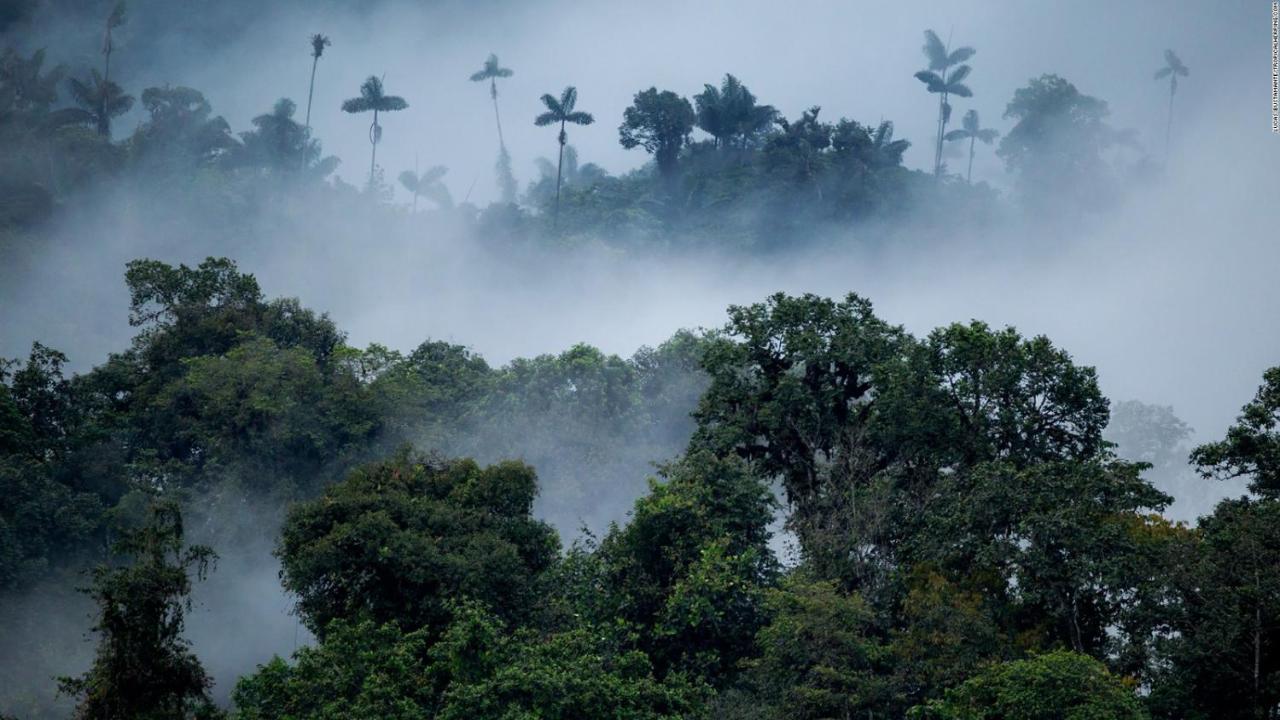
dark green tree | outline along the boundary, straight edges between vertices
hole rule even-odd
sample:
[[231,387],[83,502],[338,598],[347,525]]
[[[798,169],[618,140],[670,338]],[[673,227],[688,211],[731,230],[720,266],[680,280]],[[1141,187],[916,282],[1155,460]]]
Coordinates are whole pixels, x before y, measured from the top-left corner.
[[625,110],[623,122],[619,127],[619,137],[621,145],[628,150],[639,146],[654,156],[660,176],[669,182],[675,176],[679,154],[693,128],[695,119],[694,111],[688,100],[671,91],[658,92],[655,87],[635,94],[632,105]]
[[130,566],[101,566],[95,570],[93,586],[87,591],[95,600],[99,610],[95,630],[101,638],[93,665],[82,677],[61,679],[61,690],[79,699],[75,717],[84,719],[135,718],[154,720],[179,720],[211,713],[208,691],[211,681],[183,638],[184,611],[189,610],[192,576],[202,580],[215,555],[209,547],[184,545],[182,517],[175,503],[156,500],[148,511],[148,518],[142,527],[125,532],[112,551],[132,559]]
[[589,113],[575,110],[578,92],[574,86],[567,86],[558,99],[550,94],[544,94],[541,99],[548,110],[535,118],[535,124],[540,127],[559,123],[558,143],[559,147],[559,157],[557,166],[555,208],[552,224],[558,224],[561,181],[565,148],[567,141],[566,124],[571,123],[584,126],[594,123],[594,117]]
[[536,477],[529,467],[513,461],[483,468],[468,460],[444,462],[403,452],[390,460],[359,468],[316,500],[296,505],[288,513],[278,549],[284,586],[298,597],[298,607],[307,626],[322,637],[334,619],[354,621],[367,617],[381,623],[397,621],[407,632],[426,627],[437,633],[449,622],[448,602],[468,598],[485,604],[507,622],[527,622],[539,592],[537,579],[554,561],[559,545],[554,530],[529,516],[536,490]]
[[1083,655],[1067,651],[1056,651],[1028,659],[993,665],[946,693],[945,698],[913,709],[910,717],[922,720],[1083,720],[1143,720],[1148,717],[1139,699],[1123,679],[1111,674],[1101,662]]
[[381,138],[382,128],[378,121],[378,113],[405,110],[409,105],[402,97],[386,94],[383,86],[382,79],[376,76],[369,76],[361,86],[361,96],[343,101],[342,110],[349,113],[373,112],[373,121],[370,126],[369,137],[371,144],[371,158],[369,188],[373,188],[375,183],[376,147]]
[[1202,445],[1193,450],[1191,458],[1205,478],[1248,477],[1250,491],[1272,498],[1280,497],[1280,366],[1264,372],[1263,382],[1253,400],[1244,406],[1234,425],[1229,428],[1223,440]]
[[771,105],[759,105],[754,95],[733,74],[726,74],[719,88],[709,84],[704,86],[704,91],[694,96],[697,126],[712,137],[717,147],[726,148],[732,147],[747,148],[772,127],[779,113]]

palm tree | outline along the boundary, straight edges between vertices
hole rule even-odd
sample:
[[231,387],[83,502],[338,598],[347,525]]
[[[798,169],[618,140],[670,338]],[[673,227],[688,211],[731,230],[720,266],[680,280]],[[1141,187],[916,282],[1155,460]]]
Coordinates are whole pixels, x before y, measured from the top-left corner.
[[322,34],[317,33],[311,36],[310,41],[312,46],[313,66],[311,73],[306,116],[305,117],[304,128],[309,131],[309,126],[314,88],[314,83],[317,65],[319,60],[323,53],[325,48],[331,45],[330,39]]
[[122,25],[125,19],[125,3],[121,0],[116,3],[106,22],[102,52],[104,56],[104,70],[102,75],[104,82],[109,81],[110,57],[114,49],[113,38],[113,30]]
[[402,97],[385,94],[382,80],[376,76],[371,76],[360,86],[361,96],[343,101],[342,110],[349,113],[360,113],[374,111],[373,121],[370,127],[369,136],[371,143],[370,188],[374,186],[376,162],[376,146],[381,137],[381,127],[378,121],[378,113],[383,112],[398,111],[407,108],[408,104]]
[[1176,93],[1179,76],[1185,77],[1189,75],[1189,70],[1172,50],[1166,48],[1165,53],[1166,65],[1155,73],[1154,79],[1159,80],[1166,77],[1170,77],[1170,90],[1168,116],[1166,130],[1166,163],[1169,152],[1171,133],[1172,114],[1174,97]]
[[430,168],[420,175],[414,171],[404,171],[399,176],[399,180],[404,187],[413,194],[413,211],[416,212],[418,196],[425,196],[434,201],[440,209],[452,207],[452,197],[442,180],[449,168],[438,165]]
[[594,117],[587,112],[575,111],[577,92],[575,87],[567,86],[558,99],[550,94],[544,94],[541,99],[548,110],[535,119],[536,126],[546,126],[559,122],[560,128],[558,136],[559,156],[557,167],[556,196],[553,226],[558,223],[558,215],[560,200],[560,190],[565,146],[567,142],[566,123],[572,123],[585,126],[594,122]]
[[963,118],[962,128],[948,132],[944,138],[948,141],[970,139],[968,170],[966,178],[967,182],[971,184],[971,176],[974,153],[975,141],[980,140],[986,144],[990,145],[999,134],[996,130],[980,127],[979,117],[976,110],[969,110]]
[[471,81],[482,82],[486,80],[490,81],[490,93],[494,108],[496,126],[500,144],[499,158],[497,164],[500,185],[504,202],[513,202],[515,198],[516,186],[510,167],[510,159],[505,147],[497,99],[496,79],[511,77],[514,73],[510,69],[501,67],[497,55],[491,53],[486,60],[481,70],[470,76]]
[[84,121],[93,125],[99,134],[109,138],[111,119],[124,113],[131,109],[134,103],[134,98],[124,93],[119,85],[106,79],[93,68],[88,82],[72,77],[68,79],[68,86],[73,100],[82,108]]
[[915,77],[927,85],[928,92],[940,94],[935,153],[935,174],[940,176],[942,167],[942,145],[951,109],[947,98],[952,94],[962,97],[972,97],[972,91],[962,82],[972,70],[968,65],[961,64],[975,54],[976,50],[970,47],[963,47],[951,52],[931,29],[925,32],[926,42],[922,49],[929,63],[928,69],[915,73]]

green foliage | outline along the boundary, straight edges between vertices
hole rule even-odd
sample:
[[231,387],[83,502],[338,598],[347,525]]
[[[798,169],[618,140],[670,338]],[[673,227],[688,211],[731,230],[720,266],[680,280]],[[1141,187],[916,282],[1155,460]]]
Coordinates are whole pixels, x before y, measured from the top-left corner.
[[1218,718],[1242,720],[1267,717],[1280,702],[1280,502],[1272,498],[1257,500],[1245,498],[1221,502],[1212,515],[1202,518],[1193,543],[1188,544],[1170,573],[1177,600],[1171,639],[1162,645],[1164,661],[1153,687],[1151,705],[1159,717]]
[[322,643],[296,651],[292,665],[277,657],[239,680],[232,696],[237,720],[286,720],[297,717],[315,720],[364,719],[423,720],[434,717],[437,704],[437,680],[428,651],[427,630],[402,633],[395,624],[380,625],[368,619],[350,623],[337,619],[330,625]]
[[1134,691],[1096,660],[1073,652],[1059,651],[1021,660],[993,665],[946,694],[946,698],[914,709],[911,717],[947,720],[1138,720],[1148,717]]
[[444,627],[448,617],[447,602],[466,598],[486,604],[505,621],[519,623],[528,619],[539,591],[538,579],[556,557],[558,542],[554,530],[529,516],[537,485],[532,468],[511,461],[482,469],[472,461],[443,462],[405,452],[387,461],[358,468],[316,500],[295,505],[288,514],[278,550],[285,587],[298,596],[298,607],[308,627],[322,637],[331,621],[341,618],[353,622],[368,617],[380,623],[396,621],[407,630]]
[[661,469],[662,482],[652,482],[649,494],[637,501],[629,524],[612,528],[598,549],[604,565],[602,584],[606,587],[605,615],[597,622],[626,621],[639,633],[639,645],[647,651],[661,674],[674,667],[719,684],[732,674],[739,661],[752,653],[753,637],[764,621],[764,591],[776,575],[776,563],[769,546],[773,496],[742,461],[718,459],[706,452],[695,452]]
[[103,565],[94,570],[93,586],[87,591],[99,606],[95,630],[100,637],[96,658],[90,670],[79,677],[60,680],[61,691],[80,698],[75,717],[89,719],[123,717],[151,720],[175,720],[212,714],[207,691],[211,681],[181,636],[185,611],[190,607],[191,574],[202,580],[215,555],[209,547],[184,545],[182,518],[175,504],[161,501],[151,504],[144,526],[124,531],[112,552],[132,559],[132,565],[121,567]]
[[759,700],[764,703],[763,718],[793,718],[799,720],[880,715],[890,708],[887,676],[889,653],[877,637],[874,613],[860,596],[845,594],[829,583],[792,576],[784,586],[769,593],[770,624],[760,630],[758,640],[760,656],[751,669],[751,678],[758,688]]
[[1263,383],[1252,401],[1244,406],[1235,424],[1229,428],[1224,440],[1199,446],[1192,454],[1192,459],[1205,477],[1248,477],[1250,491],[1269,497],[1280,497],[1280,366],[1266,370]]
[[639,147],[653,155],[660,174],[669,180],[676,173],[679,154],[693,128],[695,119],[694,111],[688,100],[671,91],[658,92],[655,87],[635,94],[633,104],[624,111],[623,122],[619,128],[620,145],[628,149]]

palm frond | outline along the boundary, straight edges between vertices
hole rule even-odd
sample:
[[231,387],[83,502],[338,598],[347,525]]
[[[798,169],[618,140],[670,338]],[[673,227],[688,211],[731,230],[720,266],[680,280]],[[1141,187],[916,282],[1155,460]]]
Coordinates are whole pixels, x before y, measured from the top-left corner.
[[107,20],[107,27],[109,30],[121,26],[125,20],[126,8],[126,4],[122,0],[117,2]]
[[313,57],[318,58],[322,56],[325,48],[331,45],[331,41],[328,37],[319,33],[311,35],[310,41],[312,46],[312,53]]
[[353,113],[360,113],[372,110],[373,106],[369,99],[365,97],[359,97],[346,100],[342,103],[341,108],[344,112]]
[[1164,67],[1157,71],[1154,75],[1154,79],[1159,80],[1169,76],[1173,72],[1173,68],[1169,67]]
[[540,99],[548,109],[549,113],[557,116],[558,117],[565,114],[565,110],[559,100],[550,94],[543,94]]
[[942,92],[944,85],[942,78],[936,73],[931,71],[926,70],[917,72],[914,75],[917,79],[926,84],[928,91],[933,93]]
[[594,123],[594,118],[592,114],[581,111],[573,112],[565,116],[566,122],[582,125],[588,125]]
[[956,83],[947,85],[947,93],[964,98],[972,97],[973,93],[969,87],[961,83]]
[[400,183],[410,192],[416,195],[419,193],[419,180],[417,176],[413,171],[405,170],[399,174],[398,178]]
[[971,134],[967,129],[956,129],[948,132],[943,136],[946,141],[952,141],[969,138]]
[[541,114],[535,119],[535,126],[546,126],[560,121],[561,115],[555,112],[548,111]]
[[572,112],[576,104],[577,96],[577,91],[575,86],[567,86],[562,92],[559,103],[563,113],[567,115]]
[[963,128],[973,134],[979,130],[980,124],[979,117],[977,111],[971,109],[963,116],[962,123]]
[[421,181],[424,186],[437,182],[447,174],[448,168],[442,165],[437,165],[431,167],[422,174]]
[[959,83],[968,77],[971,71],[971,67],[967,65],[960,65],[950,72],[947,78],[947,84]]
[[391,111],[397,111],[406,109],[408,105],[407,101],[403,98],[399,96],[384,96],[381,101],[377,109],[384,112]]
[[977,130],[976,138],[985,144],[990,144],[999,136],[999,132],[996,130],[987,128]]
[[965,46],[952,51],[948,58],[949,65],[953,65],[965,62],[976,54],[975,48]]
[[935,32],[931,30],[925,30],[925,41],[922,50],[928,61],[930,70],[944,70],[948,63],[948,55],[946,47]]

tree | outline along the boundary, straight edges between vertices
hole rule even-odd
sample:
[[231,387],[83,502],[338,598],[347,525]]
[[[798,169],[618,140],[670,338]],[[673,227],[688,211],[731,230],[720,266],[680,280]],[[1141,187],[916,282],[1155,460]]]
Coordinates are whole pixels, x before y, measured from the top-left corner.
[[695,117],[693,109],[688,100],[671,91],[658,92],[655,87],[635,94],[633,104],[625,110],[623,123],[619,127],[620,144],[628,150],[639,146],[654,156],[660,175],[667,181],[674,179],[679,153],[694,125]]
[[[872,391],[879,368],[899,352],[906,339],[903,331],[876,318],[869,302],[853,293],[840,302],[811,295],[795,297],[780,293],[759,304],[729,307],[729,324],[703,354],[703,367],[712,380],[695,413],[698,424],[691,446],[708,448],[719,454],[737,454],[753,463],[766,478],[780,478],[792,513],[788,521],[800,533],[802,545],[807,541],[805,527],[820,512],[826,487],[824,470],[861,457],[871,418]],[[871,475],[887,466],[887,459],[870,450]]]
[[769,592],[770,623],[760,630],[757,642],[761,654],[750,674],[759,691],[759,701],[765,705],[764,718],[780,720],[817,720],[831,718],[888,717],[893,706],[887,678],[892,656],[876,636],[875,613],[860,596],[843,593],[832,584],[793,576],[780,588]]
[[529,631],[494,638],[491,619],[475,632],[453,631],[435,650],[443,665],[458,669],[443,695],[439,720],[507,720],[511,718],[617,718],[621,720],[669,720],[706,718],[706,687],[682,675],[657,676],[648,657],[642,652],[617,646],[608,628],[583,627],[545,637]]
[[1169,574],[1178,612],[1170,628],[1162,668],[1152,689],[1152,706],[1161,717],[1222,718],[1226,720],[1258,720],[1273,717],[1280,704],[1280,500],[1242,498],[1220,502],[1211,515],[1201,518],[1193,544],[1179,558]]
[[768,488],[737,458],[719,459],[702,450],[661,468],[661,481],[651,481],[649,494],[636,501],[631,520],[624,528],[613,528],[601,543],[599,554],[604,563],[608,614],[595,620],[607,624],[621,618],[633,624],[640,636],[639,644],[653,660],[660,676],[679,669],[719,686],[732,676],[739,662],[753,653],[753,638],[765,620],[764,591],[776,573],[776,561],[768,545],[774,500]]
[[1170,148],[1173,103],[1177,88],[1179,76],[1185,77],[1189,75],[1189,70],[1172,50],[1165,49],[1165,66],[1154,74],[1154,79],[1158,80],[1168,77],[1170,82],[1169,105],[1166,130],[1166,163]]
[[923,720],[1129,720],[1144,720],[1148,716],[1135,693],[1122,679],[1111,674],[1101,662],[1080,654],[1067,651],[1056,651],[1027,659],[992,665],[957,687],[947,691],[945,698],[914,708],[909,716]]
[[210,680],[182,636],[185,610],[190,610],[191,575],[202,581],[215,555],[209,547],[184,545],[182,518],[176,505],[168,501],[155,501],[149,509],[145,525],[125,532],[114,548],[115,553],[133,558],[133,565],[119,567],[101,566],[94,571],[93,587],[87,591],[96,601],[99,615],[94,629],[101,638],[91,670],[77,678],[61,678],[61,691],[80,698],[75,717],[89,719],[126,717],[162,720],[185,720],[194,711],[208,712]]
[[997,152],[1009,170],[1018,173],[1021,193],[1035,208],[1065,211],[1102,206],[1107,198],[1108,169],[1101,153],[1115,142],[1117,135],[1104,121],[1109,112],[1106,102],[1082,93],[1069,81],[1056,75],[1042,75],[1017,90],[1005,110],[1004,117],[1014,119],[1016,123],[1001,140]]
[[975,141],[980,140],[989,146],[1000,133],[992,129],[980,127],[979,118],[977,110],[970,110],[964,115],[962,128],[948,132],[944,137],[948,141],[970,139],[968,168],[965,181],[971,183],[972,164],[974,156]]
[[371,158],[369,188],[373,188],[375,183],[376,147],[381,138],[382,129],[378,121],[379,112],[391,112],[405,109],[409,106],[402,97],[385,94],[381,78],[371,75],[360,87],[361,97],[348,99],[342,103],[342,110],[349,113],[362,113],[370,111],[374,113],[368,136],[371,143]]
[[202,93],[189,87],[165,87],[144,88],[140,100],[150,116],[137,130],[131,140],[138,152],[154,165],[173,171],[186,171],[193,165],[210,165],[227,155],[236,145],[228,124],[222,116],[212,116],[212,107]]
[[314,167],[321,174],[328,174],[336,164],[336,158],[319,159],[321,152],[318,142],[310,138],[308,130],[294,120],[296,105],[289,98],[280,98],[273,107],[272,112],[259,115],[252,119],[253,131],[241,133],[243,159],[249,164],[287,173]]
[[86,113],[85,119],[92,124],[101,136],[110,138],[111,119],[130,110],[134,103],[134,98],[124,93],[120,86],[107,80],[95,70],[91,70],[90,80],[86,82],[73,77],[68,79],[68,85],[73,99]]
[[712,136],[717,147],[728,148],[736,145],[744,149],[772,126],[778,115],[777,109],[769,105],[758,105],[755,97],[733,74],[726,74],[719,88],[706,83],[703,92],[694,96],[697,126]]
[[1205,478],[1248,477],[1249,489],[1265,497],[1280,498],[1280,366],[1265,370],[1262,384],[1253,400],[1244,406],[1234,425],[1229,428],[1223,440],[1198,446],[1192,453],[1191,459]]
[[505,146],[500,119],[497,97],[496,78],[507,78],[513,76],[513,71],[507,68],[501,67],[497,55],[491,53],[486,60],[481,70],[471,75],[470,80],[474,82],[481,82],[488,80],[490,84],[490,94],[494,109],[496,126],[499,139],[499,159],[498,163],[499,175],[498,179],[503,201],[511,204],[515,199],[516,184],[510,168],[510,159]]
[[926,85],[928,92],[939,94],[939,112],[937,125],[934,175],[940,176],[942,171],[942,146],[951,111],[948,101],[948,96],[971,97],[973,93],[963,82],[970,72],[970,66],[962,64],[977,52],[972,47],[963,47],[951,52],[948,45],[944,45],[933,30],[925,30],[926,42],[922,49],[928,61],[928,69],[915,73],[915,77]]
[[104,84],[110,81],[110,60],[114,49],[113,31],[124,23],[125,19],[126,6],[123,0],[117,0],[106,20],[103,40],[102,53],[104,57],[104,68],[102,76]]
[[529,516],[537,486],[533,469],[512,461],[482,469],[470,460],[447,462],[402,452],[392,459],[359,468],[341,482],[327,488],[322,498],[293,506],[287,516],[279,546],[284,586],[298,597],[298,608],[306,625],[323,638],[330,622],[339,618],[354,622],[366,617],[381,623],[396,621],[407,632],[426,627],[437,633],[449,622],[448,603],[466,598],[483,603],[505,621],[519,624],[531,617],[539,575],[551,565],[559,548],[555,530]]
[[314,89],[314,82],[318,61],[321,57],[326,47],[330,46],[331,42],[329,38],[322,34],[316,33],[311,36],[310,41],[312,48],[313,65],[310,77],[307,111],[305,117],[304,128],[308,133],[310,129],[310,119]]
[[553,225],[558,223],[561,180],[565,148],[567,141],[566,124],[571,123],[585,126],[594,123],[594,117],[589,113],[575,110],[578,92],[574,86],[567,86],[558,99],[549,94],[544,94],[541,99],[547,110],[535,119],[535,124],[540,127],[559,123],[560,128],[558,133],[559,157],[557,168],[555,207]]
[[448,167],[438,165],[430,168],[419,175],[414,171],[405,171],[400,174],[399,181],[413,196],[413,211],[416,212],[418,196],[425,196],[435,202],[438,209],[446,209],[452,207],[453,203],[451,194],[442,181],[443,176],[448,172]]

